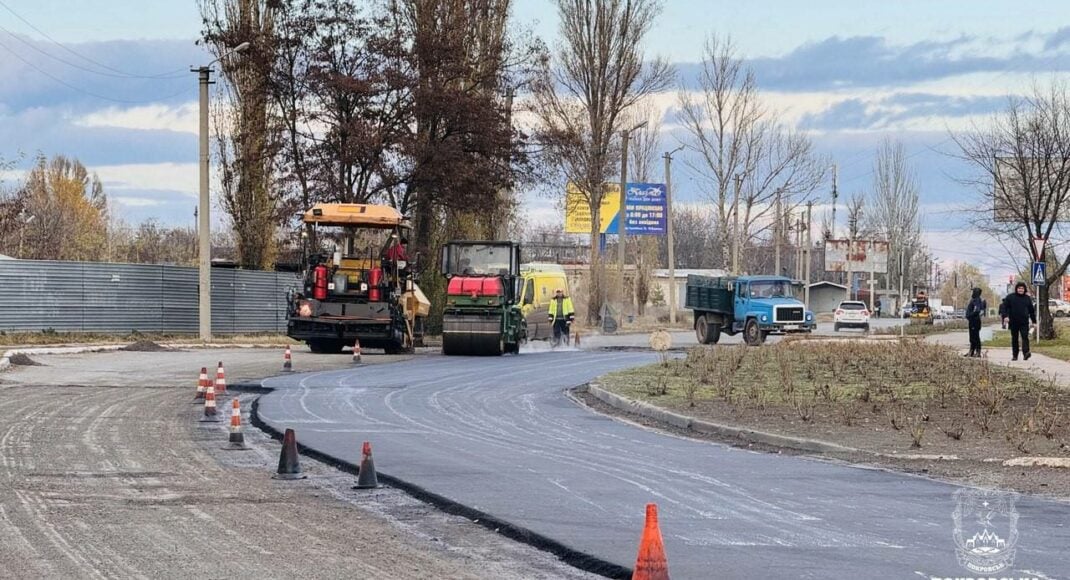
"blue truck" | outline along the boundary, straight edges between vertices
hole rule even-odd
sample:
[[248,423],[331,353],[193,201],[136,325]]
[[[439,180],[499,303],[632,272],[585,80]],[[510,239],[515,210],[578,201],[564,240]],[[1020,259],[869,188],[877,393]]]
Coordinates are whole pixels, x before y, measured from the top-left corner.
[[788,278],[779,276],[760,276],[716,277],[688,275],[686,287],[685,307],[693,311],[696,335],[700,344],[716,344],[722,333],[732,336],[742,332],[745,343],[752,346],[761,345],[769,334],[810,333],[817,327],[813,312],[807,310],[803,302],[797,298],[802,287]]

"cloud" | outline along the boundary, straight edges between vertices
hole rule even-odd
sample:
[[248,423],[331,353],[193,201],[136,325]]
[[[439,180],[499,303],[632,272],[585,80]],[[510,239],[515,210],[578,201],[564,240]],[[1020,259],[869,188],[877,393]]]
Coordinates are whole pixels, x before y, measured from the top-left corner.
[[0,101],[10,114],[28,109],[61,106],[69,109],[83,111],[99,107],[103,104],[130,106],[142,104],[183,102],[195,95],[197,88],[196,76],[188,72],[189,64],[211,61],[206,51],[189,40],[125,40],[68,44],[69,51],[50,43],[0,30],[0,77],[19,81],[0,83]]
[[[805,44],[781,56],[747,59],[762,89],[781,91],[835,91],[847,88],[900,86],[970,74],[1021,72],[1047,73],[1070,71],[1067,52],[1070,28],[1064,28],[1057,31],[997,39],[963,35],[949,40],[921,41],[911,44],[896,45],[879,36],[832,37]],[[692,89],[701,67],[699,63],[678,64],[680,76]],[[1039,49],[1036,45],[1038,38],[1043,46]]]
[[191,102],[179,105],[168,105],[158,104],[128,108],[112,107],[95,111],[75,119],[73,123],[78,126],[95,128],[102,127],[144,130],[174,131],[199,135],[199,107],[197,103]]
[[902,92],[875,98],[851,97],[839,101],[820,112],[803,114],[799,121],[799,128],[813,130],[870,130],[894,128],[922,124],[931,126],[933,121],[939,122],[951,119],[987,115],[1002,109],[1007,105],[1007,97],[995,96],[956,96],[911,92]]

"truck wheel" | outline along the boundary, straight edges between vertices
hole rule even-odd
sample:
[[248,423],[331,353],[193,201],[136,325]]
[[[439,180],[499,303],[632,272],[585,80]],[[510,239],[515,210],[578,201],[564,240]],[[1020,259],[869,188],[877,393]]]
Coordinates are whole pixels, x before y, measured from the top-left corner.
[[836,332],[840,331],[840,327],[841,328],[839,323],[834,323],[834,332]]
[[744,340],[747,345],[752,346],[759,346],[765,341],[765,334],[761,331],[757,320],[752,318],[753,319],[748,320],[744,329]]
[[710,329],[711,330],[705,315],[703,315],[698,317],[695,324],[696,335],[697,341],[701,344],[709,344],[717,341],[711,337]]

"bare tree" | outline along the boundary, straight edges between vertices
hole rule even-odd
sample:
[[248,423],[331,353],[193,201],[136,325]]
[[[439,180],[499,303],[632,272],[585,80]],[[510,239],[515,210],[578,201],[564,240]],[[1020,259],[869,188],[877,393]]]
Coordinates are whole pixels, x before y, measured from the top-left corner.
[[[780,193],[783,205],[789,210],[805,202],[825,178],[829,162],[815,153],[812,143],[806,136],[785,127],[775,113],[765,108],[761,101],[754,74],[737,55],[731,41],[710,37],[705,46],[702,66],[697,78],[698,94],[681,87],[678,100],[688,135],[687,146],[699,154],[700,162],[687,162],[703,179],[707,197],[714,209],[720,235],[722,265],[730,264],[731,228],[738,207],[740,228],[736,235],[741,246],[771,228],[775,210],[774,198]],[[736,178],[739,182],[738,194],[735,185]]]
[[659,59],[647,60],[643,51],[643,43],[662,7],[657,0],[557,0],[561,38],[553,60],[547,60],[533,84],[532,108],[539,124],[538,133],[548,159],[580,193],[580,198],[591,214],[591,271],[587,315],[588,322],[595,322],[601,311],[604,268],[599,252],[600,210],[603,200],[603,184],[613,175],[618,133],[623,127],[623,113],[646,97],[667,88],[672,81],[673,73],[667,62]]
[[[997,238],[1017,242],[1035,261],[1042,258],[1033,253],[1030,238],[1050,239],[1066,235],[1066,214],[1070,208],[1070,95],[1064,82],[1053,82],[1050,88],[1035,87],[1028,97],[1011,97],[1004,112],[996,115],[987,126],[953,136],[960,150],[960,157],[972,165],[976,174],[962,180],[978,189],[984,209],[974,221]],[[1053,267],[1046,271],[1046,284],[1039,288],[1038,305],[1042,337],[1051,339],[1057,335],[1048,306],[1049,287],[1063,276],[1070,264],[1070,251],[1060,257],[1057,246],[1049,244],[1046,258]]]
[[902,143],[886,139],[879,148],[874,165],[873,191],[868,201],[871,209],[866,220],[871,228],[873,234],[889,242],[888,274],[887,279],[889,287],[898,288],[900,280],[900,259],[902,259],[902,270],[907,278],[903,285],[908,289],[917,278],[915,270],[927,271],[927,260],[921,259],[922,244],[921,239],[919,192],[915,173],[907,164]]
[[249,49],[219,61],[225,83],[221,91],[225,101],[216,107],[216,147],[222,187],[221,204],[229,215],[238,239],[238,251],[242,266],[254,269],[273,268],[275,255],[275,233],[278,226],[278,191],[273,182],[275,159],[279,138],[271,113],[271,77],[275,59],[276,42],[275,25],[280,3],[275,0],[199,0],[204,27],[203,37],[217,58],[244,42],[250,42]]

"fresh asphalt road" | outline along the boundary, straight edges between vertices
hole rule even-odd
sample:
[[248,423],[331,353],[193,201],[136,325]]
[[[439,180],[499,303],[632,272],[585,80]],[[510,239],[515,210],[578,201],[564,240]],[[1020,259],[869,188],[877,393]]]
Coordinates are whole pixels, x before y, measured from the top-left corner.
[[[626,567],[633,566],[646,502],[657,502],[673,578],[863,578],[952,577],[972,575],[955,560],[952,516],[956,486],[904,475],[804,458],[760,453],[658,433],[598,415],[571,402],[562,391],[609,371],[653,361],[649,353],[575,351],[488,358],[429,357],[403,363],[268,379],[264,384],[277,390],[261,399],[260,416],[276,429],[296,428],[299,442],[343,460],[358,462],[361,441],[372,440],[378,470],[483,512],[554,539],[570,547]],[[999,576],[1063,577],[1070,566],[1070,505],[1025,496],[1018,501],[1018,549],[1014,567]]]

